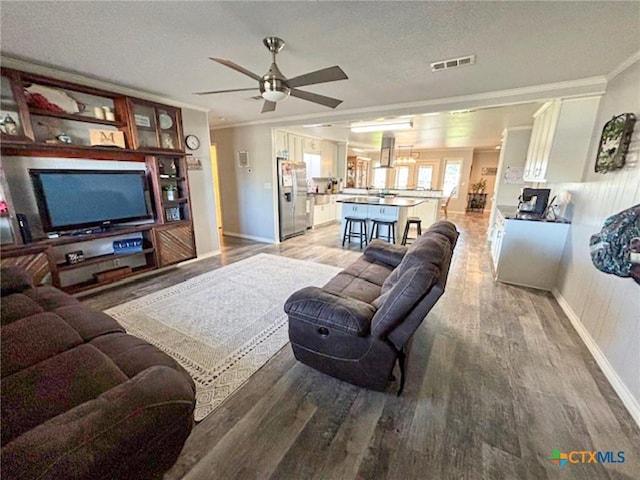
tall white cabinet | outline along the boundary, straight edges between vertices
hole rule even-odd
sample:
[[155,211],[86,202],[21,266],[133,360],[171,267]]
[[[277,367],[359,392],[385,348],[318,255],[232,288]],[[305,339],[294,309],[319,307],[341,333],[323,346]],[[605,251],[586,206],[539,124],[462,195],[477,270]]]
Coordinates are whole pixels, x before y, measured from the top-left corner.
[[593,134],[600,99],[600,95],[582,98],[558,99],[545,103],[534,115],[534,122],[526,158],[524,173],[524,180],[528,182],[581,182],[586,161],[591,138]]

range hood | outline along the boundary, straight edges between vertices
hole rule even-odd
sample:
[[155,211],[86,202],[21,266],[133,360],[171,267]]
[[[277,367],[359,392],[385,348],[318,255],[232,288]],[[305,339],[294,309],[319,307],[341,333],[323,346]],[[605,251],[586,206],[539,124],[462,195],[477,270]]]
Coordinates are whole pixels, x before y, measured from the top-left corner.
[[378,168],[392,168],[395,158],[394,159],[395,151],[395,136],[386,135],[382,137],[380,156],[380,164]]

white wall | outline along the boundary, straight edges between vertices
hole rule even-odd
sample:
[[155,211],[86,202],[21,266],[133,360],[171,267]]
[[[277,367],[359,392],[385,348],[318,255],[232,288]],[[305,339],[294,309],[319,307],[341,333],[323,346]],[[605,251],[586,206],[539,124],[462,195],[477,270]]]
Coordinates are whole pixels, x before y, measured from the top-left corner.
[[216,216],[216,211],[210,150],[210,140],[207,115],[205,112],[182,108],[183,130],[185,135],[196,135],[200,141],[200,148],[194,151],[187,150],[187,153],[200,158],[202,165],[202,170],[189,170],[188,174],[191,200],[191,208],[198,257],[219,252],[220,248],[218,236],[218,226],[219,222]]
[[596,124],[591,141],[584,183],[551,184],[552,191],[568,190],[572,196],[572,202],[568,211],[572,221],[569,237],[562,260],[557,286],[561,304],[569,308],[578,331],[589,336],[585,339],[588,346],[592,340],[592,351],[602,355],[600,363],[606,374],[609,367],[614,372],[608,375],[620,395],[640,424],[640,288],[631,278],[621,278],[600,272],[592,264],[589,251],[589,240],[591,235],[600,231],[606,218],[622,210],[640,203],[640,125],[636,125],[627,165],[624,169],[604,175],[594,173],[593,169],[601,131],[605,123],[614,115],[631,112],[640,117],[640,62],[636,61],[633,65],[611,80],[601,101]]
[[492,199],[495,188],[497,174],[489,175],[482,175],[482,168],[497,168],[499,159],[500,152],[497,150],[486,151],[488,150],[476,150],[473,154],[473,159],[469,181],[468,192],[471,192],[471,185],[478,182],[484,178],[486,185],[484,192],[487,194],[487,201],[485,207],[485,212],[489,212],[492,206]]
[[[246,127],[211,130],[211,141],[217,146],[220,189],[221,197],[223,233],[264,242],[276,242],[278,237],[276,228],[275,201],[274,188],[278,188],[275,182],[275,161],[273,155],[271,127],[261,126],[250,126]],[[236,156],[237,151],[248,151],[250,168],[239,168]]]

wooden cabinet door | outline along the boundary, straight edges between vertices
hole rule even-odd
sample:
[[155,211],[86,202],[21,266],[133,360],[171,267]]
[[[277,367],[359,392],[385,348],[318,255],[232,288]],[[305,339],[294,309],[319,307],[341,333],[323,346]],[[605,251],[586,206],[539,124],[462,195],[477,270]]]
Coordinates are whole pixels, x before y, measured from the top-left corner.
[[156,248],[159,268],[196,257],[196,251],[193,230],[191,223],[184,225],[155,228]]

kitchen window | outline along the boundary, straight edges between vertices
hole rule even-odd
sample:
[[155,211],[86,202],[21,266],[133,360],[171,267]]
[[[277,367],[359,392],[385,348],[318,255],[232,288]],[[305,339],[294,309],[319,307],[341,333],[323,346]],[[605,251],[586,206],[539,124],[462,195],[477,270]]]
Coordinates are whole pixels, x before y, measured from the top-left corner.
[[409,174],[409,166],[401,166],[395,168],[395,188],[407,188],[408,184]]
[[457,199],[457,193],[459,190],[458,186],[460,181],[462,162],[461,160],[446,160],[445,161],[443,184],[443,192],[446,197],[450,195]]
[[418,167],[418,171],[417,188],[422,188],[428,190],[432,188],[433,170],[433,166],[428,166],[422,165]]
[[388,169],[386,168],[373,168],[373,187],[377,189],[382,189],[386,188],[386,176]]

